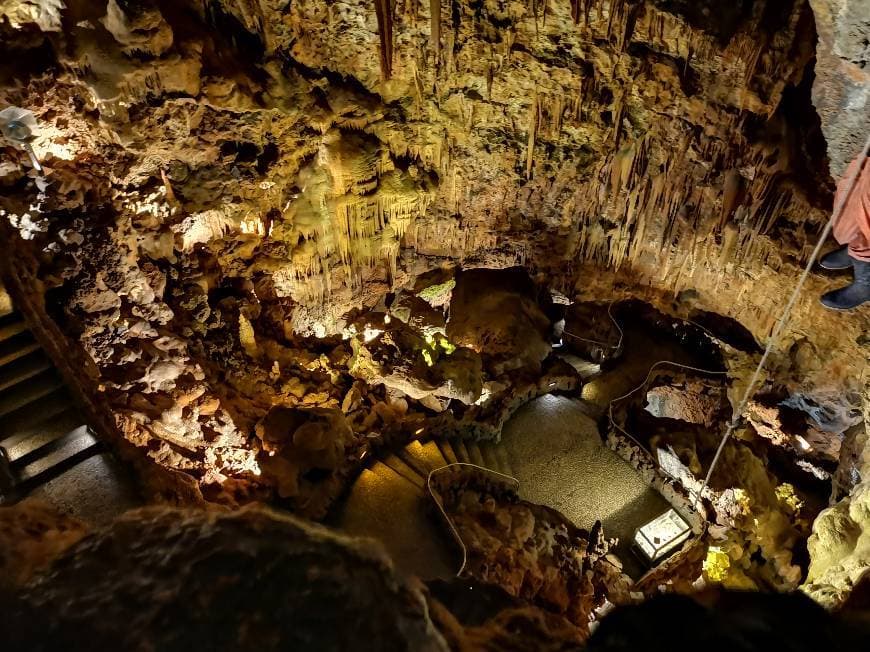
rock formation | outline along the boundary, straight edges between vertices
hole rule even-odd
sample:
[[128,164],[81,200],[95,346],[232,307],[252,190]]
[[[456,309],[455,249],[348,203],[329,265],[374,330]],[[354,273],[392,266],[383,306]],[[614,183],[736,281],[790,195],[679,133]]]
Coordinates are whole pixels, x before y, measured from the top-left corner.
[[[32,111],[39,125],[30,146],[42,172],[19,143],[0,141],[0,226],[3,281],[85,406],[98,433],[133,464],[152,496],[185,504],[278,501],[301,514],[321,518],[371,451],[424,433],[497,439],[505,417],[528,396],[581,385],[579,374],[552,355],[551,345],[566,330],[592,340],[592,348],[561,339],[573,351],[605,364],[618,353],[618,337],[602,311],[613,302],[634,296],[672,317],[696,320],[722,343],[730,404],[735,404],[829,213],[833,183],[868,129],[867,0],[760,0],[730,3],[642,0],[457,1],[165,0],[0,0],[0,103]],[[866,454],[853,430],[868,421],[868,313],[826,314],[815,300],[830,281],[814,273],[766,367],[745,437],[731,447],[734,477],[754,483],[784,540],[758,542],[774,569],[765,580],[793,586],[800,578],[790,557],[797,531],[763,462],[778,455],[819,468],[853,497],[818,522],[814,587],[841,562],[864,568],[858,538],[827,531],[830,523],[854,522],[867,472],[839,472]],[[649,400],[662,415],[693,422],[661,439],[662,447],[682,447],[687,468],[698,473],[715,442],[698,431],[720,418],[707,384],[656,389]],[[550,290],[578,308],[553,306]]]
[[501,587],[509,594],[565,618],[578,628],[577,637],[586,638],[594,610],[603,606],[605,601],[623,603],[629,600],[630,579],[622,574],[620,561],[608,552],[613,543],[604,539],[599,522],[592,532],[578,529],[558,512],[520,500],[515,491],[504,479],[475,468],[465,466],[445,470],[432,478],[431,483],[444,513],[465,551],[465,574],[485,584]]
[[372,542],[352,541],[292,518],[256,508],[230,513],[151,508],[129,513],[105,529],[92,533],[55,559],[49,571],[32,579],[6,600],[2,612],[4,639],[18,649],[77,649],[180,650],[203,646],[210,649],[258,650],[267,647],[334,650],[355,649],[361,639],[374,649],[446,651],[446,644],[430,620],[421,584],[398,578],[385,554]]
[[866,17],[870,14],[870,3],[866,0],[810,0],[818,33],[815,72],[816,77],[813,89],[813,102],[820,115],[834,174],[841,174],[862,145],[866,135],[870,130],[870,92],[870,73],[867,68],[870,63],[870,26]]

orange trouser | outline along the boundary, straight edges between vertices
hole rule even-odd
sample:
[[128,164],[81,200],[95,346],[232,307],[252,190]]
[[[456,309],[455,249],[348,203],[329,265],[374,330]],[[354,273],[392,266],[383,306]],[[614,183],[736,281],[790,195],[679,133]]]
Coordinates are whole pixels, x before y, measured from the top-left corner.
[[[870,262],[870,160],[868,160],[853,190],[833,231],[835,239],[842,245],[848,245],[849,254],[852,258],[863,261]],[[863,155],[859,155],[850,165],[838,186],[834,202],[836,208],[849,180],[855,171],[863,163]]]

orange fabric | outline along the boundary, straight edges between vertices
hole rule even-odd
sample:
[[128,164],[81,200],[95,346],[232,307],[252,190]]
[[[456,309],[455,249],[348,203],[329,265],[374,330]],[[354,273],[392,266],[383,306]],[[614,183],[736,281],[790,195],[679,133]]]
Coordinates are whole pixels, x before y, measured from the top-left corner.
[[[870,262],[870,160],[863,166],[863,170],[837,224],[834,227],[833,234],[838,243],[849,246],[849,255],[855,259]],[[838,186],[834,202],[835,206],[839,203],[841,196],[846,191],[846,186],[856,169],[864,161],[861,154],[853,161]]]

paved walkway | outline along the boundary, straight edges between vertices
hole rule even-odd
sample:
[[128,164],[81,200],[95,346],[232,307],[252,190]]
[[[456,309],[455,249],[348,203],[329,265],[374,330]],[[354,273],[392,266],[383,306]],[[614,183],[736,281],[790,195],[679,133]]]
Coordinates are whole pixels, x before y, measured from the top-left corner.
[[579,401],[547,394],[525,405],[509,420],[504,429],[501,446],[505,451],[512,474],[520,481],[520,494],[524,499],[556,508],[577,525],[589,529],[597,519],[602,521],[605,536],[621,539],[617,551],[629,575],[638,576],[644,571],[631,555],[630,544],[635,530],[641,525],[666,511],[669,506],[662,496],[646,484],[628,464],[603,445],[595,421],[588,416],[589,409]]

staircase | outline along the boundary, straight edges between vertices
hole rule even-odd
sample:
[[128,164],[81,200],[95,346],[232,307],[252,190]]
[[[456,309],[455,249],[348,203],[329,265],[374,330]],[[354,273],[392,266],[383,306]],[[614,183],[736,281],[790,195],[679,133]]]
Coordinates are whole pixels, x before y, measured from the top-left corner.
[[[28,328],[21,315],[9,307],[9,302],[0,302],[0,310],[6,305],[6,310],[0,313],[0,505],[13,503],[27,496],[38,498],[93,525],[105,524],[121,513],[142,503],[140,497],[127,470],[101,445],[87,426],[57,371]],[[0,299],[6,296],[0,287]]]
[[341,503],[339,511],[330,518],[330,523],[352,535],[373,537],[381,541],[400,570],[427,580],[453,578],[461,563],[459,554],[434,509],[426,484],[430,472],[452,463],[463,462],[476,464],[511,476],[511,471],[505,452],[496,444],[441,439],[424,442],[414,440],[397,453],[392,453],[371,462],[354,484],[347,499]]
[[12,502],[100,451],[99,443],[89,430],[48,357],[38,344],[19,313],[13,311],[0,318],[0,502]]
[[631,466],[602,444],[595,417],[595,406],[575,399],[548,395],[535,399],[518,410],[504,426],[500,444],[457,439],[413,441],[397,452],[375,451],[366,468],[351,488],[347,499],[337,505],[331,524],[353,535],[374,537],[382,543],[401,569],[427,579],[450,578],[460,569],[460,554],[426,490],[428,472],[454,462],[468,462],[518,479],[522,499],[556,509],[579,527],[589,529],[601,519],[606,536],[620,539],[616,550],[631,577],[640,577],[646,569],[635,563],[630,547],[636,529],[671,508],[668,502],[645,482]]

